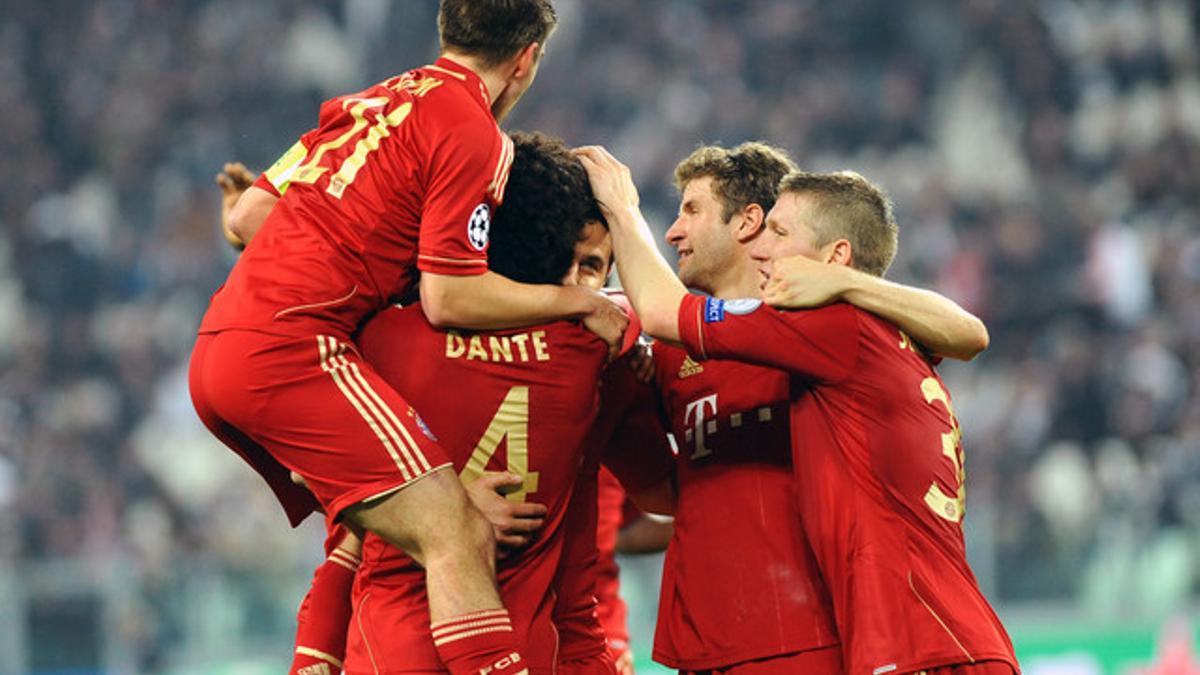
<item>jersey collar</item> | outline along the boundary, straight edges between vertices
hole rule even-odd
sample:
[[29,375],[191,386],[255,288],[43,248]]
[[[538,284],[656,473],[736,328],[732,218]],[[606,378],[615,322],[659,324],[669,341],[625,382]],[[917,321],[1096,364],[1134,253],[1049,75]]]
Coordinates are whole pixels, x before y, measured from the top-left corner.
[[468,68],[446,57],[439,57],[432,66],[452,74],[451,80],[461,82],[473,95],[490,115],[491,107],[489,96],[486,87],[479,76]]

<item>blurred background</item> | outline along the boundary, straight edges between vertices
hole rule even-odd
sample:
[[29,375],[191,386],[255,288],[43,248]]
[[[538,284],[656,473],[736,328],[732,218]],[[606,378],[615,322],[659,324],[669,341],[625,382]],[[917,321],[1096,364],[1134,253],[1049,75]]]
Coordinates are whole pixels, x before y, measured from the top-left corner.
[[[634,169],[649,220],[665,231],[676,209],[671,168],[696,145],[760,139],[785,147],[806,169],[856,169],[889,190],[898,207],[902,249],[890,277],[939,289],[986,320],[993,346],[974,363],[943,367],[965,431],[970,502],[966,527],[973,568],[1010,629],[1027,673],[1194,673],[1200,525],[1200,7],[1184,0],[915,0],[903,2],[557,0],[561,21],[536,84],[507,126],[559,134],[572,144],[605,143]],[[315,122],[318,103],[435,58],[435,0],[0,1],[0,577],[0,673],[278,673],[289,662],[295,609],[321,552],[316,522],[291,532],[264,485],[196,421],[186,390],[185,367],[200,315],[235,258],[221,238],[215,171],[232,158],[261,170]],[[660,561],[652,557],[624,560],[639,667],[647,673]]]

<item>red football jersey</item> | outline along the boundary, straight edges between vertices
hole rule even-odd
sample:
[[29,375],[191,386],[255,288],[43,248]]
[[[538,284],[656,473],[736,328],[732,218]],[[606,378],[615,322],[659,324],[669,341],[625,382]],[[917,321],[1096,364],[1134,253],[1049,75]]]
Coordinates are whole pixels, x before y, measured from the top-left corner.
[[689,295],[681,305],[678,318],[682,339],[695,358],[735,358],[792,372],[790,413],[797,494],[805,529],[833,598],[848,673],[876,675],[998,659],[1018,668],[1008,635],[982,594],[966,560],[963,535],[964,477],[960,432],[948,392],[928,360],[898,328],[874,315],[842,303],[809,311],[780,312],[753,300],[724,301]]
[[483,83],[473,72],[444,58],[434,64],[405,73],[357,93],[332,99],[322,104],[318,128],[309,132],[267,172],[267,178],[284,193],[215,296],[201,326],[201,333],[239,327],[293,336],[319,332],[346,337],[371,313],[407,295],[415,286],[418,271],[464,275],[484,273],[491,213],[501,202],[513,155],[512,144],[495,123]]
[[788,377],[780,371],[731,361],[694,362],[680,347],[655,343],[656,377],[664,409],[679,447],[676,468],[678,487],[674,532],[666,553],[653,658],[667,665],[686,670],[702,670],[838,644],[831,603],[803,533],[793,488],[787,413]]
[[622,360],[609,365],[602,376],[600,389],[601,407],[585,444],[586,452],[572,502],[573,515],[567,536],[569,541],[555,585],[560,599],[553,616],[561,638],[560,660],[567,661],[587,657],[610,646],[620,648],[614,641],[629,641],[621,616],[619,631],[612,622],[616,617],[597,604],[601,597],[617,593],[614,554],[616,529],[612,533],[612,543],[604,550],[597,544],[608,535],[599,532],[600,512],[611,510],[602,494],[612,495],[611,486],[599,495],[598,476],[602,461],[607,470],[602,473],[610,480],[616,479],[633,490],[645,489],[666,480],[673,470],[673,459],[666,433],[655,408],[655,393],[649,385],[638,382],[628,363]]
[[597,613],[613,656],[619,656],[629,649],[629,633],[627,623],[628,608],[620,594],[619,568],[616,559],[616,547],[619,531],[623,523],[625,514],[626,492],[617,478],[609,471],[601,470],[598,477],[598,510],[596,539],[598,550],[596,597],[598,603]]
[[[597,411],[599,375],[607,357],[604,342],[578,325],[566,322],[486,334],[436,330],[428,324],[419,306],[386,310],[367,323],[358,341],[365,359],[422,414],[409,411],[418,426],[436,438],[466,483],[489,471],[506,471],[526,477],[522,488],[507,495],[512,500],[536,500],[549,508],[544,527],[530,546],[498,563],[497,577],[524,655],[534,669],[549,668],[556,658],[557,639],[550,615],[555,600],[552,585],[564,546],[563,521],[582,459],[584,441]],[[441,667],[431,638],[423,570],[403,553],[369,534],[355,588],[357,619],[365,624],[370,651],[381,670]],[[347,654],[366,653],[361,637],[352,630]],[[398,349],[395,336],[403,336],[403,347]]]

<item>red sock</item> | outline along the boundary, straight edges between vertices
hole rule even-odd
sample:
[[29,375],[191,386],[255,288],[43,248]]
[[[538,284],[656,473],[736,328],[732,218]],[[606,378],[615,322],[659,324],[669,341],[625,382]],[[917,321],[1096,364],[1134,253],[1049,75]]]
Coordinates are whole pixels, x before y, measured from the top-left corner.
[[452,619],[431,623],[431,630],[436,649],[443,662],[453,675],[524,675],[528,673],[527,664],[516,648],[515,637],[507,610],[499,608],[466,614]]
[[295,654],[289,675],[336,675],[341,672],[345,653],[347,632],[352,612],[351,591],[356,571],[360,561],[356,553],[337,547],[345,533],[339,528],[328,536],[326,544],[328,558],[315,572],[311,587],[299,609]]

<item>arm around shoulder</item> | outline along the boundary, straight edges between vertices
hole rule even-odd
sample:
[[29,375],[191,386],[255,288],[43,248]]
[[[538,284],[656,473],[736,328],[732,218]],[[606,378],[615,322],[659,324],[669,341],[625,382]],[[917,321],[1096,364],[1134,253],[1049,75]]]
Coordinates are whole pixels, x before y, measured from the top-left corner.
[[948,298],[936,292],[895,283],[867,274],[855,271],[843,296],[846,301],[882,317],[895,324],[936,355],[964,361],[970,360],[989,347],[990,339],[986,326],[981,320]]

